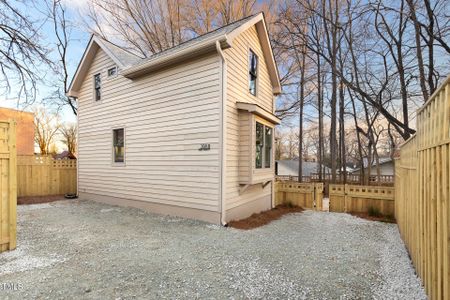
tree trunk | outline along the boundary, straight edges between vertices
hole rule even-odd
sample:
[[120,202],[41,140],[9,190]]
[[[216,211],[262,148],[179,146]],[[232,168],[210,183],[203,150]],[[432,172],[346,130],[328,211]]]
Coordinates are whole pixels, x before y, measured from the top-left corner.
[[321,65],[321,61],[320,56],[321,55],[317,54],[317,84],[318,102],[319,124],[318,131],[319,129],[319,143],[318,152],[319,174],[319,181],[323,181],[323,174],[322,170],[323,166],[323,141],[324,143],[323,132],[324,128],[323,127],[323,119],[324,115],[323,110],[323,103],[322,82]]

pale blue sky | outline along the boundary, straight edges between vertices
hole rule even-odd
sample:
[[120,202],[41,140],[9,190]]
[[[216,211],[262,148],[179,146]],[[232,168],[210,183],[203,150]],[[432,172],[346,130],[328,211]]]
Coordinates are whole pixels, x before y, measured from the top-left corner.
[[[81,58],[90,36],[83,24],[76,20],[80,20],[79,8],[82,8],[83,1],[74,1],[66,0],[67,6],[67,19],[75,22],[71,30],[71,40],[68,53],[68,61],[69,71],[72,77]],[[45,18],[43,13],[45,10],[45,6],[42,2],[33,7],[28,6],[25,8],[23,4],[16,2],[18,8],[32,18],[42,24],[41,30],[42,38],[49,49],[55,49],[54,45],[55,41],[52,24],[45,22]],[[48,82],[52,82],[54,76],[47,70],[43,69],[41,72],[42,80],[38,85],[37,91],[36,104],[44,98],[51,92]],[[8,96],[0,95],[0,106],[30,110],[29,106],[19,106],[15,92],[11,92]],[[77,120],[68,106],[61,111],[61,116],[64,121],[73,121]],[[57,59],[56,49],[50,55],[50,59]]]

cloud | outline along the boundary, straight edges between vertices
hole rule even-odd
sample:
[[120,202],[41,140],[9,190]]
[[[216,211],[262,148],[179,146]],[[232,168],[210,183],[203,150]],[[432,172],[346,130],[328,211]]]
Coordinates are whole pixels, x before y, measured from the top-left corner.
[[77,11],[84,11],[88,9],[89,5],[91,2],[91,0],[62,0],[63,4],[65,5],[70,9]]

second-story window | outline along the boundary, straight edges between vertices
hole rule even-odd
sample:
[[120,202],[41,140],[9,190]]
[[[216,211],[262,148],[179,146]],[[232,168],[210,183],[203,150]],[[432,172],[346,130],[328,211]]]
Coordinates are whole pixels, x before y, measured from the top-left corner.
[[117,75],[117,67],[112,67],[108,69],[108,77],[113,77]]
[[256,96],[257,84],[257,80],[258,62],[258,58],[256,54],[251,50],[249,52],[249,91],[251,94]]
[[100,101],[101,99],[101,79],[100,74],[96,74],[95,76],[94,74],[94,87],[95,101]]

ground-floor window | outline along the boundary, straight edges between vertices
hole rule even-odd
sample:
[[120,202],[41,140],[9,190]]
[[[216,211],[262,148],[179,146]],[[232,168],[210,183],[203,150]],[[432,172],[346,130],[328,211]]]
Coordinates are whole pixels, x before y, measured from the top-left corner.
[[262,124],[256,121],[256,128],[255,135],[256,133],[255,141],[256,145],[255,162],[255,168],[259,169],[264,168],[271,168],[272,144],[273,132],[273,128]]
[[124,147],[124,128],[113,129],[113,148],[114,162],[117,163],[123,163],[125,158]]

